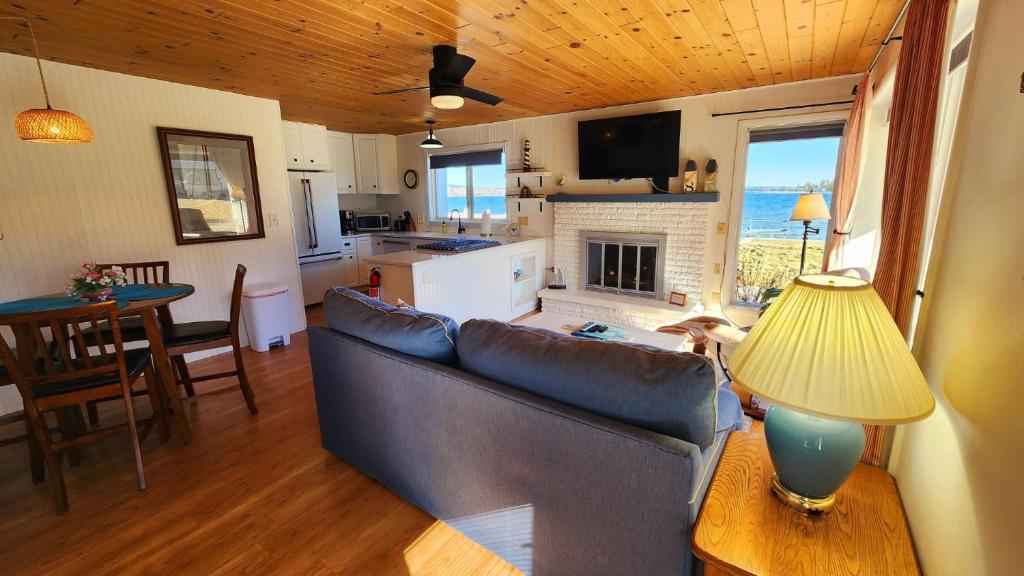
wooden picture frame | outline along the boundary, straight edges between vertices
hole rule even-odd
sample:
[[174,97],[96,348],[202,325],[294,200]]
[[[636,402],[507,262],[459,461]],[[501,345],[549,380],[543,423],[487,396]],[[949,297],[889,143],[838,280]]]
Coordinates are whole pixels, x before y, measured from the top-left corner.
[[668,301],[670,304],[682,307],[685,307],[687,304],[688,297],[686,293],[675,291],[671,291]]
[[162,127],[157,128],[176,245],[184,245],[264,238],[265,233],[253,141],[251,136]]

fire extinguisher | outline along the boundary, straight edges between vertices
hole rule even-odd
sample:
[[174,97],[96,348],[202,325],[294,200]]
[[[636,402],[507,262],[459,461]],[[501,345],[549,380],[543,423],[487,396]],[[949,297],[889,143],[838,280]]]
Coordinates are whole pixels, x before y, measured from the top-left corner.
[[380,300],[380,294],[381,274],[379,268],[372,268],[369,278],[369,296],[374,299]]

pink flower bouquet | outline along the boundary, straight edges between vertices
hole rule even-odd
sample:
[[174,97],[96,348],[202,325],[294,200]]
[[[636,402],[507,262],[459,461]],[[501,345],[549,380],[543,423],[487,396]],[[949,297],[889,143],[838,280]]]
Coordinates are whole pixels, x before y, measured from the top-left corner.
[[66,291],[69,295],[80,297],[95,301],[106,300],[113,292],[112,287],[117,286],[124,286],[126,283],[124,270],[118,266],[114,266],[108,269],[100,269],[95,262],[87,262],[82,265],[78,274],[72,276]]

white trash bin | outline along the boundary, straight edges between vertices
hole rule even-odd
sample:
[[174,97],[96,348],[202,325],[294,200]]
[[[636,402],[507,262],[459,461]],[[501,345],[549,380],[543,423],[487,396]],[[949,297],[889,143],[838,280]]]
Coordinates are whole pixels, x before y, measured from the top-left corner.
[[242,310],[251,350],[258,352],[267,352],[272,345],[288,345],[290,341],[290,323],[287,285],[272,283],[260,283],[244,286],[242,293]]

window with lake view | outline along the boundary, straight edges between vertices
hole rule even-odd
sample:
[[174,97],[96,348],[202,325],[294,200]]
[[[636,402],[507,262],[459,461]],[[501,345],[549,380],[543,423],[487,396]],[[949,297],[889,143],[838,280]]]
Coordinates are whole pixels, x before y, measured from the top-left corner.
[[464,220],[477,220],[483,217],[484,212],[489,210],[493,219],[502,220],[506,218],[506,183],[504,153],[499,150],[461,153],[430,156],[430,167],[431,220],[439,220],[459,216]]
[[[830,207],[843,125],[832,124],[824,127],[752,131],[748,150],[736,260],[736,276],[732,299],[737,303],[758,304],[770,298],[772,288],[786,288],[799,273],[803,228],[802,221],[789,221],[800,194],[807,192],[821,193]],[[804,273],[821,271],[829,222],[822,220],[810,224],[819,231],[809,236]]]

